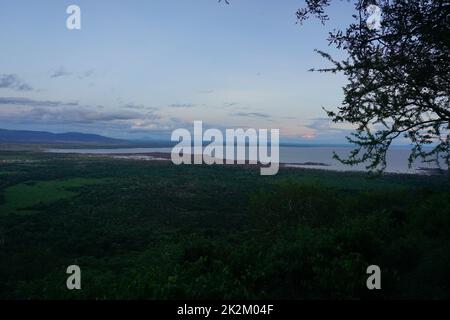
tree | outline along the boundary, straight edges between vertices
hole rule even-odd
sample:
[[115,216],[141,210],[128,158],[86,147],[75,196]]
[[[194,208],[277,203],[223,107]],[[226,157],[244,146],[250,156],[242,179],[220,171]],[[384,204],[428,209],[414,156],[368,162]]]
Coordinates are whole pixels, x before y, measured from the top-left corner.
[[[425,162],[435,162],[439,167],[443,163],[448,170],[450,164],[450,109],[449,105],[450,89],[449,47],[450,39],[449,24],[450,4],[449,0],[354,0],[355,13],[353,15],[354,21],[346,29],[330,32],[329,43],[348,54],[344,61],[337,61],[324,51],[316,51],[333,64],[330,68],[313,70],[321,72],[344,73],[348,81],[344,88],[344,101],[335,112],[325,110],[330,118],[335,122],[347,122],[357,126],[356,131],[346,138],[356,147],[345,160],[334,154],[335,158],[348,165],[366,163],[366,168],[371,171],[382,172],[386,167],[386,155],[393,141],[402,136],[412,142],[409,165],[419,157]],[[305,0],[305,7],[297,11],[298,22],[302,23],[311,17],[317,17],[324,25],[329,18],[326,11],[333,0]],[[382,17],[381,25],[377,29],[368,23],[374,4],[377,10],[381,9]]]
[[[449,135],[450,123],[450,108],[449,104],[450,90],[449,46],[450,42],[449,24],[450,2],[443,0],[384,0],[377,2],[363,0],[355,2],[354,22],[344,30],[330,32],[329,43],[345,51],[348,57],[343,61],[336,61],[328,53],[317,51],[334,65],[330,68],[316,70],[322,72],[343,72],[349,82],[344,88],[344,100],[337,112],[327,111],[328,116],[335,122],[347,122],[357,125],[357,129],[347,139],[356,146],[347,159],[342,159],[335,154],[335,158],[346,164],[352,165],[367,162],[367,170],[382,172],[386,166],[386,154],[393,141],[398,137],[402,136],[413,142],[408,164],[419,158],[426,162],[435,162],[438,166],[443,162],[448,169],[450,162],[450,139]],[[306,0],[306,7],[298,10],[297,14],[300,24],[312,16],[319,18],[323,24],[329,19],[325,11],[332,0]],[[381,28],[373,28],[366,22],[370,14],[367,8],[375,3],[382,13]]]

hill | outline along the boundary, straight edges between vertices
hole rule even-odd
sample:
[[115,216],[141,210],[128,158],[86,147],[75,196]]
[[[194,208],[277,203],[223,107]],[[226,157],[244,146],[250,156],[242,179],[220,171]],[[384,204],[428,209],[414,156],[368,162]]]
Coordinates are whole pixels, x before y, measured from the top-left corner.
[[76,132],[60,133],[53,133],[41,131],[13,130],[0,129],[0,143],[51,143],[49,144],[58,143],[90,143],[113,144],[122,144],[128,142],[125,140],[116,139],[94,134],[88,134]]

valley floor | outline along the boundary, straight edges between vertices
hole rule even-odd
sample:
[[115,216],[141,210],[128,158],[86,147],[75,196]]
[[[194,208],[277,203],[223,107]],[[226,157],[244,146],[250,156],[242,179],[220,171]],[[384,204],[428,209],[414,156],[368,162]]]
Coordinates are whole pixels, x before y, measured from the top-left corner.
[[[289,168],[281,168],[277,176],[260,177],[258,168],[231,166],[177,166],[165,161],[141,161],[22,151],[0,151],[0,299],[157,299],[244,298],[249,299],[450,298],[450,284],[448,273],[450,266],[450,208],[448,176],[388,175],[372,179],[363,174]],[[383,290],[370,292],[366,286],[366,267],[375,264],[381,267]],[[69,291],[66,287],[68,265],[79,265],[82,271],[82,291]]]

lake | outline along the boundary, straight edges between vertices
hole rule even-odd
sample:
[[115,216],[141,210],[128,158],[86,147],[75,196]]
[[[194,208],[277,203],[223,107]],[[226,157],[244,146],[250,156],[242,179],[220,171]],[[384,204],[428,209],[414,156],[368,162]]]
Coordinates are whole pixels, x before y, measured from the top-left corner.
[[[293,146],[280,146],[280,162],[292,167],[311,168],[318,169],[344,171],[365,171],[364,165],[351,166],[347,166],[337,161],[332,158],[334,152],[343,157],[351,151],[351,147],[340,147],[303,146],[299,147]],[[392,147],[388,153],[387,160],[388,163],[386,172],[395,173],[430,173],[429,169],[437,169],[436,164],[422,163],[419,159],[414,163],[412,169],[408,168],[408,158],[410,153],[410,149],[406,147]],[[123,148],[101,149],[97,148],[95,149],[49,149],[48,152],[55,153],[90,154],[96,155],[121,154],[137,154],[158,152],[161,153],[170,153],[172,148]],[[327,165],[305,165],[305,163],[318,163]]]

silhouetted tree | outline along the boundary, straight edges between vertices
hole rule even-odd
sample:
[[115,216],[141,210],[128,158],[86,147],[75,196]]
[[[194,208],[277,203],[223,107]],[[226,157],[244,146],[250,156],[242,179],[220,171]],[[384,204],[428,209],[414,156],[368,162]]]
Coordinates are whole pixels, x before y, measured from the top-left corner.
[[[443,0],[384,0],[376,2],[363,0],[355,2],[354,22],[344,30],[330,31],[329,42],[347,53],[348,58],[343,61],[336,61],[328,54],[322,51],[317,52],[334,64],[332,68],[316,70],[322,72],[343,72],[349,81],[344,88],[345,99],[337,112],[326,111],[334,122],[348,122],[359,126],[347,139],[356,146],[347,159],[335,157],[342,162],[350,165],[368,162],[367,169],[381,171],[386,168],[386,154],[394,139],[403,136],[411,141],[413,146],[409,161],[410,165],[417,157],[427,162],[434,162],[438,165],[442,159],[448,170],[450,145],[449,137],[450,115],[449,99],[450,95],[449,43],[450,41],[449,24],[450,2]],[[306,0],[306,7],[298,10],[297,14],[300,24],[311,16],[317,17],[323,24],[329,19],[326,10],[332,0]],[[372,24],[368,24],[374,3],[381,10],[382,18],[379,28],[374,28]]]
[[[333,30],[329,36],[329,43],[347,53],[347,58],[342,61],[336,61],[326,52],[320,50],[316,51],[334,65],[330,68],[313,70],[323,72],[344,73],[349,82],[344,88],[344,101],[336,112],[326,111],[334,122],[345,122],[357,125],[356,131],[347,138],[356,147],[345,160],[335,154],[335,158],[346,164],[367,163],[367,170],[382,172],[386,166],[386,154],[393,141],[402,136],[410,140],[412,144],[409,165],[418,157],[427,162],[444,163],[448,170],[450,163],[450,143],[449,139],[450,113],[449,100],[450,92],[449,45],[450,39],[449,24],[450,4],[449,0],[381,0],[377,1],[359,0],[354,2],[354,21],[344,30]],[[317,17],[324,25],[329,18],[326,11],[333,0],[305,0],[305,7],[297,11],[298,22],[302,23],[310,17]],[[381,24],[373,23],[372,16],[381,13]]]

